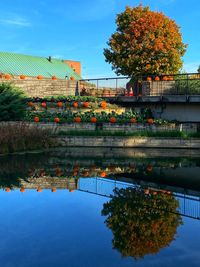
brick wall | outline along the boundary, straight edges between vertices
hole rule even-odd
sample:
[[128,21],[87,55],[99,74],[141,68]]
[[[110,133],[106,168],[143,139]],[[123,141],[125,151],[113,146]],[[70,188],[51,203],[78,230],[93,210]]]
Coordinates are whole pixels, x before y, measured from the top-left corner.
[[10,79],[11,80],[6,80],[3,78],[0,79],[0,83],[3,82],[7,82],[11,83],[17,87],[22,89],[27,95],[27,96],[36,97],[52,96],[63,95],[67,95],[65,96],[71,95],[75,95],[76,85],[77,85],[77,81],[66,80],[62,79],[53,80],[48,78],[44,78],[41,80],[39,80],[35,77],[28,77],[22,81],[19,77],[20,76],[15,76]]

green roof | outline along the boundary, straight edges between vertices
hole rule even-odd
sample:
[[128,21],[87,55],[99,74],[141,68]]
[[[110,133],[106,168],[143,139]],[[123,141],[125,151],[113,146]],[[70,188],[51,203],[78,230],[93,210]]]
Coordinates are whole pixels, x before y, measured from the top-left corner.
[[68,65],[61,60],[52,58],[51,62],[47,59],[49,58],[34,56],[4,52],[0,52],[0,73],[7,73],[13,75],[22,75],[37,77],[38,75],[42,75],[44,77],[49,78],[55,75],[58,78],[65,79],[66,74],[70,79],[70,76],[74,76],[75,79],[80,79],[81,77]]

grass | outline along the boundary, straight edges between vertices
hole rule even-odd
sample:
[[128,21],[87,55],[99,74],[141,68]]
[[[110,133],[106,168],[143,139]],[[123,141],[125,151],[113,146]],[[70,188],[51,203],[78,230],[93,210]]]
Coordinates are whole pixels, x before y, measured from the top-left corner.
[[38,128],[37,125],[31,125],[24,122],[20,122],[17,124],[7,123],[5,122],[0,124],[0,154],[11,153],[21,151],[22,151],[47,148],[50,146],[50,132],[47,130]]
[[77,131],[60,131],[58,134],[58,135],[63,136],[84,136],[97,137],[101,136],[122,137],[152,137],[171,138],[181,138],[185,139],[192,138],[198,138],[200,137],[200,133],[191,133],[176,131],[157,131],[159,132],[145,131],[131,132],[117,131],[113,132],[107,131],[83,131],[79,131],[75,130]]

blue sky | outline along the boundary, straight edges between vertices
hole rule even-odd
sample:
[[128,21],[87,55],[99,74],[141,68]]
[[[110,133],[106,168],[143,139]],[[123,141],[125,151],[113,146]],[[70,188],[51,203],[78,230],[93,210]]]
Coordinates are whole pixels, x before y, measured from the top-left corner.
[[[51,56],[65,59],[69,59],[81,61],[82,65],[82,76],[86,78],[107,77],[115,76],[109,64],[105,62],[103,51],[109,38],[116,28],[115,21],[116,15],[124,10],[126,5],[135,6],[139,4],[140,0],[70,0],[42,0],[44,1],[36,0],[10,0],[0,6],[0,51],[4,51],[41,56]],[[184,42],[188,44],[188,48],[184,58],[184,70],[190,72],[196,72],[197,68],[200,63],[200,0],[143,0],[143,5],[148,5],[152,10],[164,12],[168,16],[176,21],[181,28]]]

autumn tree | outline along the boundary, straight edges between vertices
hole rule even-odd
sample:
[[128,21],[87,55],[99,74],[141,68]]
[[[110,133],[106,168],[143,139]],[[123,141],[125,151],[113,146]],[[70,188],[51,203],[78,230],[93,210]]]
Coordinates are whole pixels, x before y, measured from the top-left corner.
[[200,64],[197,70],[198,73],[200,73]]
[[158,253],[160,249],[170,245],[175,236],[177,227],[182,223],[181,216],[177,214],[178,202],[174,196],[161,193],[159,194],[154,191],[145,191],[139,188],[130,188],[132,187],[124,189],[116,189],[110,201],[104,204],[102,215],[107,216],[105,223],[112,230],[114,238],[113,239],[113,248],[114,248],[121,252],[122,256],[126,257],[131,256],[138,259],[148,254],[153,254]]
[[104,49],[104,54],[107,62],[112,64],[112,68],[116,73],[118,75],[127,75],[131,76],[135,75],[156,74],[170,74],[177,73],[182,66],[182,62],[181,58],[184,54],[186,50],[186,46],[183,42],[179,27],[175,22],[175,21],[169,18],[162,13],[152,11],[147,7],[138,6],[134,8],[126,7],[125,11],[117,15],[116,21],[117,27],[116,32],[111,37],[108,42],[108,48]]

